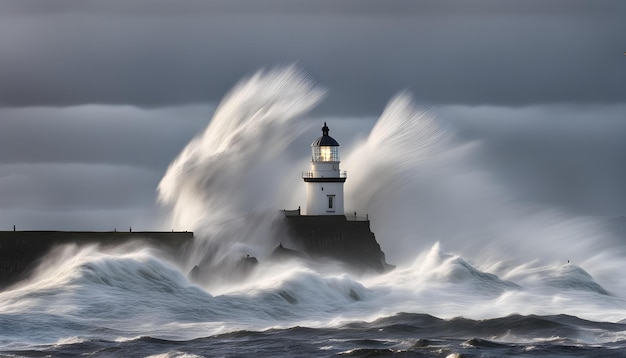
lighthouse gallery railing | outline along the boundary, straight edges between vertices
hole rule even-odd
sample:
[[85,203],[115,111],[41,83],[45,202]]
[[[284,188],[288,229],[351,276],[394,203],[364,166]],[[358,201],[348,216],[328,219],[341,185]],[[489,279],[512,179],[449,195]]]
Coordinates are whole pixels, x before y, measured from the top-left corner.
[[303,171],[302,174],[302,178],[314,178],[318,177],[335,178],[337,177],[342,178],[347,178],[347,171],[339,171],[339,176],[337,176],[337,171],[335,170],[321,170],[316,171]]

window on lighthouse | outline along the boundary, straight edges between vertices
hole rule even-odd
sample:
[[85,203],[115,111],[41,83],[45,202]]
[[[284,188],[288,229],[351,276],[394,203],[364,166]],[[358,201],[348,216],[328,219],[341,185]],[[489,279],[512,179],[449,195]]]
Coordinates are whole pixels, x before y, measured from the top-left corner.
[[331,159],[331,147],[327,146],[324,146],[320,147],[320,157],[321,161],[330,161]]
[[321,146],[317,147],[313,147],[313,161],[339,161],[338,147],[334,146]]

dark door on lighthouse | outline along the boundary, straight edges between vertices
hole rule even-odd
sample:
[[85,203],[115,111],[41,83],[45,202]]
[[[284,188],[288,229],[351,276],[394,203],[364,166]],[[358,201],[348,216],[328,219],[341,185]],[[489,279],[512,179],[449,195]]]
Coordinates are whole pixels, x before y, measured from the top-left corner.
[[328,199],[328,208],[327,212],[334,212],[334,201],[335,195],[327,195]]

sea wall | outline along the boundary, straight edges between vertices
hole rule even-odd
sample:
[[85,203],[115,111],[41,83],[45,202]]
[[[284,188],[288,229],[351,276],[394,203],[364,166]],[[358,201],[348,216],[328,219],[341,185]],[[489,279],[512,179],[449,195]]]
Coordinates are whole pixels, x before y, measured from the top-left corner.
[[[394,267],[386,263],[385,256],[370,227],[370,221],[348,221],[345,216],[311,216],[297,215],[295,211],[283,218],[280,239],[281,244],[275,252],[283,255],[303,257],[319,262],[329,259],[343,264],[354,272],[386,272]],[[28,277],[41,262],[45,255],[55,248],[64,245],[98,245],[105,248],[116,246],[131,242],[140,242],[148,246],[162,249],[176,257],[182,256],[188,245],[194,238],[193,232],[89,232],[67,231],[0,231],[0,290]]]
[[371,230],[369,221],[348,221],[344,215],[330,216],[317,216],[295,215],[293,216],[285,216],[284,221],[288,236],[288,241],[286,245],[307,255],[312,258],[327,258],[346,264],[357,271],[364,272],[370,271],[375,272],[385,272],[395,267],[385,262],[385,255]]
[[43,257],[54,248],[63,245],[71,244],[78,245],[98,245],[106,247],[114,246],[134,241],[140,241],[152,247],[161,248],[173,253],[180,252],[185,245],[193,239],[193,232],[109,232],[45,231],[0,231],[0,290],[27,277],[40,262]]

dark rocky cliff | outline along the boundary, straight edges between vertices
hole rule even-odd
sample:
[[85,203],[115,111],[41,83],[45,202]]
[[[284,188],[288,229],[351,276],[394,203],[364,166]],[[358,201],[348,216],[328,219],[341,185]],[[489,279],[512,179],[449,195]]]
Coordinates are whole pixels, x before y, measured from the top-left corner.
[[[285,216],[284,221],[288,236],[288,241],[284,244],[314,259],[320,258],[325,259],[331,259],[344,264],[359,272],[385,272],[395,267],[386,263],[384,254],[375,238],[374,233],[370,230],[369,221],[348,221],[344,215],[330,216],[306,216],[297,215],[293,216]],[[281,244],[274,253],[288,255],[291,253],[285,251],[285,247]]]
[[141,241],[151,246],[165,249],[171,252],[179,252],[185,244],[193,239],[193,232],[78,232],[56,231],[0,231],[0,289],[26,278],[48,252],[55,247],[68,244],[83,245],[93,245],[97,244],[105,247],[118,245],[133,241]]

